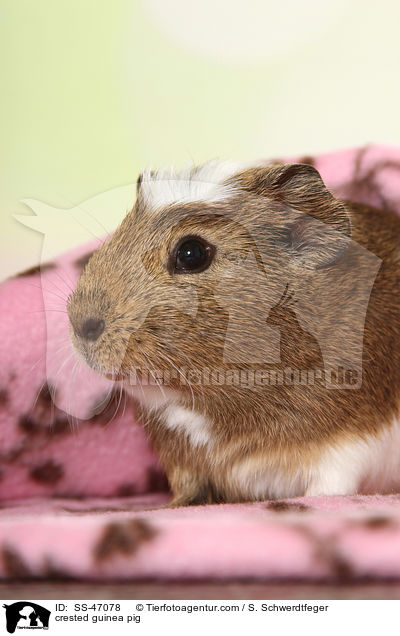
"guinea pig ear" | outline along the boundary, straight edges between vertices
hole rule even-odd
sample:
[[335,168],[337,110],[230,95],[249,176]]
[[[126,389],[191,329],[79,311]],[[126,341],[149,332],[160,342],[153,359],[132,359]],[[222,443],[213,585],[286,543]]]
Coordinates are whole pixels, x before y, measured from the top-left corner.
[[294,264],[312,269],[319,269],[331,265],[341,257],[350,243],[351,231],[350,217],[345,205],[333,197],[323,182],[319,172],[313,167],[307,164],[288,164],[254,169],[242,174],[239,179],[242,188],[254,194],[266,197],[280,204],[288,217],[288,225],[286,226],[285,237]]
[[271,169],[269,177],[269,195],[275,200],[281,202],[295,212],[301,213],[288,227],[287,235],[291,254],[294,264],[312,269],[320,269],[332,265],[344,254],[351,240],[351,230],[350,217],[345,205],[334,197],[325,186],[319,173],[314,167],[306,164],[294,164]]

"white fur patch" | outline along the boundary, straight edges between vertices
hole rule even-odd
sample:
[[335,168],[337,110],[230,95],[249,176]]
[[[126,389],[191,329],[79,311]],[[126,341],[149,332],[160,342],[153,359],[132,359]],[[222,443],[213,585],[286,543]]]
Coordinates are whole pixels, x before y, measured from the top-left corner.
[[228,477],[234,488],[239,490],[243,496],[255,499],[278,498],[286,498],[300,496],[328,496],[339,495],[387,493],[398,492],[400,487],[400,423],[396,418],[392,427],[386,430],[378,437],[371,437],[366,441],[345,442],[329,447],[322,451],[319,458],[311,469],[299,466],[298,472],[294,475],[280,466],[266,464],[266,457],[250,457],[234,464]]
[[174,405],[170,405],[163,411],[163,419],[166,426],[171,430],[183,433],[188,437],[193,446],[203,446],[207,444],[211,441],[211,434],[210,425],[206,418],[195,412],[183,407]]
[[216,202],[224,200],[234,195],[236,190],[234,185],[224,183],[228,179],[243,170],[247,166],[230,162],[221,162],[213,161],[198,167],[190,167],[177,172],[172,169],[153,171],[149,168],[143,172],[140,190],[147,206],[154,210],[160,209],[169,205],[180,203],[181,204],[193,202]]
[[310,477],[310,482],[306,492],[308,496],[327,495],[369,494],[378,493],[383,494],[398,491],[400,484],[400,425],[399,420],[395,419],[393,425],[377,437],[370,436],[368,440],[345,443],[329,448],[322,454],[314,473]]
[[262,458],[255,456],[238,462],[233,465],[228,479],[230,479],[235,489],[239,490],[244,497],[260,500],[272,498],[283,498],[300,496],[304,494],[305,486],[305,479],[300,470],[295,476],[291,476],[281,468],[274,466],[265,465],[265,456]]

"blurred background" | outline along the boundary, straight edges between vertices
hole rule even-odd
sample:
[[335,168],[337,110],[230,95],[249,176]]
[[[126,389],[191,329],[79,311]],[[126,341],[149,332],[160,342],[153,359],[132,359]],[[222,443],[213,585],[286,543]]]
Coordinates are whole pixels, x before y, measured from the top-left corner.
[[[321,152],[370,143],[400,144],[400,89],[400,4],[395,0],[245,0],[56,0],[0,0],[1,93],[0,198],[0,278],[39,262],[43,237],[18,223],[11,215],[31,213],[21,199],[34,198],[60,208],[70,208],[97,194],[135,181],[144,166],[182,165],[217,158],[244,160]],[[57,239],[60,253],[74,245],[75,236],[61,232]],[[106,211],[111,225],[114,212],[112,206]]]

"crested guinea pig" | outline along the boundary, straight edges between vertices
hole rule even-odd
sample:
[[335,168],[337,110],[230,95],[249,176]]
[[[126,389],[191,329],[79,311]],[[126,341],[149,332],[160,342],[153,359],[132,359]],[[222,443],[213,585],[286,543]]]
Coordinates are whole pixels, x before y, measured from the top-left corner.
[[398,419],[400,400],[400,221],[395,214],[335,198],[325,186],[317,170],[306,164],[241,166],[215,162],[180,172],[145,171],[138,179],[137,200],[113,236],[89,260],[68,306],[72,341],[79,355],[97,372],[125,385],[139,402],[144,426],[165,468],[174,496],[172,505],[246,501],[307,495],[342,495],[360,492],[389,492],[400,485],[400,430]]

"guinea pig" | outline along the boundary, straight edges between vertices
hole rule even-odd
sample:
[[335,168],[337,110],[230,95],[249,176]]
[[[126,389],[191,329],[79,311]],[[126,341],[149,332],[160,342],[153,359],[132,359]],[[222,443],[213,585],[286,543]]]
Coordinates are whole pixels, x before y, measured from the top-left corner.
[[389,492],[400,486],[400,429],[398,421],[400,397],[400,219],[393,213],[334,198],[314,168],[304,164],[242,166],[213,162],[180,172],[146,171],[139,177],[136,202],[112,237],[91,257],[67,306],[74,348],[93,370],[127,387],[140,404],[141,419],[164,466],[174,496],[172,506],[306,496]]

